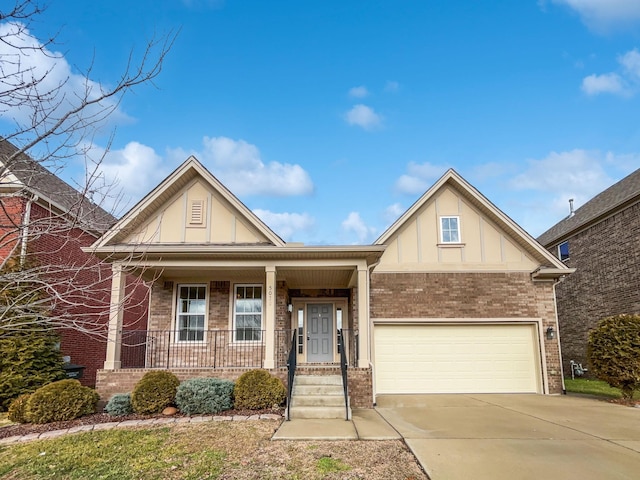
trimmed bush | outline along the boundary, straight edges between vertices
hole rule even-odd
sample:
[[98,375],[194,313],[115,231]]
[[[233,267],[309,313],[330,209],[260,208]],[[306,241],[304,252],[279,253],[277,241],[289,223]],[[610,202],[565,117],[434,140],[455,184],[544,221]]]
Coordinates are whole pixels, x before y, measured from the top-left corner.
[[248,409],[255,410],[271,408],[275,405],[279,405],[284,402],[286,395],[286,390],[282,381],[278,378],[271,375],[265,370],[256,369],[246,372],[239,377],[236,383],[234,391],[235,401],[235,407],[238,409]]
[[598,378],[605,381],[612,386],[620,389],[624,398],[632,399],[634,390],[640,388],[640,315],[618,315],[602,319],[596,327],[589,332],[587,347],[587,356],[592,373]]
[[26,418],[26,409],[27,403],[32,394],[27,394],[21,395],[12,401],[9,407],[8,412],[8,419],[13,422],[22,423],[27,423],[28,421]]
[[168,371],[152,371],[146,373],[139,382],[135,386],[131,396],[131,403],[135,412],[141,414],[152,414],[159,413],[168,406],[172,405],[175,399],[177,388],[180,383],[177,377],[172,373]]
[[131,401],[131,395],[127,393],[128,394],[116,394],[111,397],[104,409],[106,413],[112,416],[120,416],[127,415],[133,413],[133,409]]
[[232,381],[214,378],[193,378],[183,382],[178,386],[175,401],[176,405],[180,411],[188,415],[197,414],[213,414],[233,408],[233,400],[232,400],[234,385]]
[[0,411],[6,411],[13,399],[24,393],[30,393],[49,383],[66,378],[60,351],[55,348],[59,340],[55,335],[38,332],[18,332],[9,332],[7,336],[0,336]]
[[71,420],[89,414],[95,413],[99,395],[91,388],[82,386],[78,380],[68,379],[55,382],[40,388],[30,396],[26,406],[26,418],[29,422],[41,424],[50,422]]

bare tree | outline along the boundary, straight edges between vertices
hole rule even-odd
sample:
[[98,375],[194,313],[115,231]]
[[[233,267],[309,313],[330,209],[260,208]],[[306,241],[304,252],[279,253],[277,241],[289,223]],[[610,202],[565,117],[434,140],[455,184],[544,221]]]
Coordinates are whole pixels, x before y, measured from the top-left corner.
[[[100,175],[100,168],[112,139],[108,140],[105,149],[92,149],[96,135],[103,134],[111,117],[118,114],[121,100],[126,93],[143,84],[153,84],[176,37],[175,32],[148,41],[138,55],[132,50],[121,73],[113,86],[107,87],[92,79],[93,62],[80,74],[72,73],[61,54],[53,52],[57,33],[43,41],[36,39],[29,30],[33,23],[45,10],[37,0],[16,0],[9,8],[0,8],[0,126],[7,129],[0,137],[0,323],[0,334],[22,329],[72,328],[92,335],[107,336],[106,321],[110,309],[109,297],[111,266],[92,256],[80,255],[80,248],[88,246],[116,221],[115,217],[100,206],[95,198],[119,197],[117,190]],[[71,161],[84,160],[86,171],[85,178],[72,187],[57,176]],[[136,285],[142,281],[138,275],[131,278],[125,302],[133,302]]]

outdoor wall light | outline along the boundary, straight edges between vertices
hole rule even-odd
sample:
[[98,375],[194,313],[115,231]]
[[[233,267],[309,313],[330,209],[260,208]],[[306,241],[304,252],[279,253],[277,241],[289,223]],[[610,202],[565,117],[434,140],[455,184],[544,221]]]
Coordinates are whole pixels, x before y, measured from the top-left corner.
[[555,332],[554,328],[550,326],[550,327],[547,328],[546,333],[546,338],[549,340],[553,340],[555,337]]
[[287,306],[287,310],[288,312],[292,312],[293,310],[293,306],[292,304],[288,304]]

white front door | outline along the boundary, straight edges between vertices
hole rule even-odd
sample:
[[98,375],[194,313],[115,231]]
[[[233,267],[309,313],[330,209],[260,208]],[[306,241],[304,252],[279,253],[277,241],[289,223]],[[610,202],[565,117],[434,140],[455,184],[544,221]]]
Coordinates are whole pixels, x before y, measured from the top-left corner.
[[334,338],[333,313],[333,304],[309,304],[307,307],[307,334],[308,338],[307,345],[307,361],[315,363],[328,363],[333,362],[334,358],[333,351]]

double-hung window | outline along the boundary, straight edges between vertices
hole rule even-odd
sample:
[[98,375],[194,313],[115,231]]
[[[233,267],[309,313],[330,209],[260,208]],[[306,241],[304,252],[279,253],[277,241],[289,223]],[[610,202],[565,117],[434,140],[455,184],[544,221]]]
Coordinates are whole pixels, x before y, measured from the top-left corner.
[[441,243],[460,243],[460,224],[458,216],[441,216],[440,219],[440,227]]
[[262,335],[263,290],[262,285],[235,285],[234,317],[235,341],[262,341]]
[[179,341],[203,341],[204,337],[206,306],[206,285],[195,284],[193,285],[178,285],[178,293],[177,316],[176,322],[178,338]]

